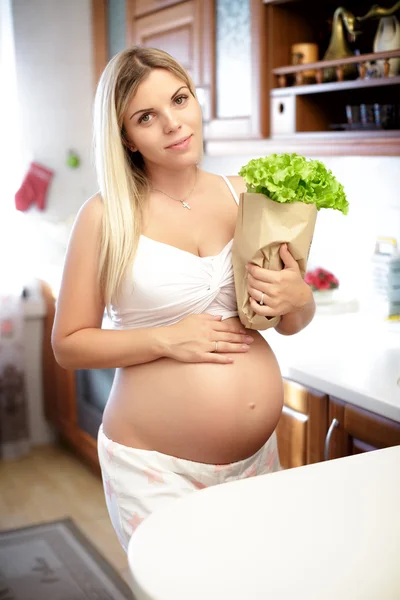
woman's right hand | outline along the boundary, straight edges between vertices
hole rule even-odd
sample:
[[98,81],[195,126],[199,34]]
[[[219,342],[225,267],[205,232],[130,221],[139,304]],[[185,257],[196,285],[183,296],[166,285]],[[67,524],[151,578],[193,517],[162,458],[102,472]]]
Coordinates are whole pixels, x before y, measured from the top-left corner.
[[221,316],[215,316],[206,313],[187,317],[175,324],[164,328],[165,338],[165,356],[182,362],[191,363],[207,362],[225,364],[233,363],[233,358],[226,355],[232,353],[246,353],[254,339],[246,334],[244,327],[239,323],[230,321],[226,322],[221,320]]

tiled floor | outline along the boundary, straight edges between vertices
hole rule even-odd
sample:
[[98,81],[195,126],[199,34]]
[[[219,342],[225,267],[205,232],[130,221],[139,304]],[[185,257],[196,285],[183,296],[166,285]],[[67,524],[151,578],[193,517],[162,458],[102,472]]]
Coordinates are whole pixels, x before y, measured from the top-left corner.
[[127,558],[118,541],[110,522],[105,503],[101,479],[94,474],[69,451],[65,447],[55,445],[35,448],[27,457],[11,461],[0,460],[0,529],[4,530],[69,517],[73,519],[75,523],[92,542],[103,556],[111,563],[127,582],[129,577]]

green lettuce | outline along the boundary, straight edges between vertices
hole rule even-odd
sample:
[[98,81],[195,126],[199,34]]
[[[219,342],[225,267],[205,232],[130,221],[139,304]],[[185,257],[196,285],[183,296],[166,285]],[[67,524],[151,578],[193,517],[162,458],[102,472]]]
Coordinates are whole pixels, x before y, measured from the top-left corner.
[[239,172],[247,184],[247,191],[251,193],[261,193],[275,201],[283,203],[303,202],[315,204],[318,210],[322,208],[330,208],[339,210],[344,214],[348,213],[348,203],[344,189],[332,173],[323,163],[317,160],[308,160],[304,157],[294,153],[292,154],[274,154],[261,158],[250,160]]

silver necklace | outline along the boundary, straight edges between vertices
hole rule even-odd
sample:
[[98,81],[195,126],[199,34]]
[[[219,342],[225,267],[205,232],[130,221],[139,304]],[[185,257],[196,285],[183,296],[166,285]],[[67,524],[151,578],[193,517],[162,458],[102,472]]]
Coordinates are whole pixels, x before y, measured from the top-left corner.
[[190,205],[185,201],[189,198],[193,191],[195,187],[197,180],[197,171],[196,169],[196,174],[194,184],[189,193],[182,199],[178,199],[171,196],[165,192],[159,189],[154,188],[150,188],[153,190],[151,191],[156,191],[167,196],[168,197],[173,200],[176,201],[180,202],[184,208],[191,210],[191,209]]

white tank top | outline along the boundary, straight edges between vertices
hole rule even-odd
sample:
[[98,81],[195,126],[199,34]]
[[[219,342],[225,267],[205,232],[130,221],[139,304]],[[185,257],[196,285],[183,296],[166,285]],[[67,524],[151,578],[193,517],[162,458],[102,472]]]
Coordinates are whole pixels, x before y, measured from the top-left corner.
[[[119,329],[144,328],[171,325],[190,315],[206,313],[220,315],[224,319],[238,315],[232,261],[232,238],[217,256],[200,257],[186,251],[141,235],[131,274],[123,282],[117,303],[111,307],[112,328]],[[222,176],[238,205],[239,199],[228,179]]]

